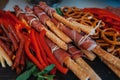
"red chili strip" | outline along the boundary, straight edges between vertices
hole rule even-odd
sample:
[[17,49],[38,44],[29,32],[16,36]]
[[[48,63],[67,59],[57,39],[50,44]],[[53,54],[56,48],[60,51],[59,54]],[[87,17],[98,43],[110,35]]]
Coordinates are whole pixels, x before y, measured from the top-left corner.
[[15,32],[15,28],[13,26],[9,25],[8,29],[10,33],[11,32],[15,38],[18,44],[19,40],[16,30]]
[[10,11],[6,11],[6,15],[8,15],[8,17],[10,20],[11,21],[15,23],[21,23],[15,15],[13,15]]
[[9,38],[10,38],[13,44],[14,48],[14,50],[17,50],[18,48],[18,44],[15,39],[13,35],[11,33],[7,33],[9,34]]
[[17,67],[16,68],[16,73],[19,74],[21,73],[21,70],[19,66]]
[[25,49],[26,54],[30,60],[41,70],[43,69],[43,65],[42,67],[40,63],[39,60],[36,60],[38,59],[31,54],[33,53],[31,53],[29,48],[30,46],[31,41],[29,39],[27,40],[26,38],[25,44],[26,42]]
[[62,64],[61,66],[60,64],[56,59],[52,53],[50,49],[44,39],[44,38],[46,31],[44,30],[42,30],[40,34],[41,40],[42,46],[43,44],[43,48],[46,52],[49,59],[50,58],[56,66],[56,67],[61,73],[66,74],[68,70],[69,69],[67,69],[63,67],[62,68]]
[[20,65],[21,70],[23,70],[24,69],[26,60],[25,59],[25,54],[24,56],[25,53],[23,51],[21,58],[20,63],[19,67]]
[[12,42],[15,50],[17,50],[18,46],[17,42],[16,41],[16,40],[12,34],[7,30],[10,30],[5,27],[6,26],[1,25],[1,26],[3,30],[7,36],[9,39],[10,37],[10,39]]
[[36,53],[36,57],[37,57],[39,61],[45,69],[46,65],[47,66],[44,61],[41,55],[39,47],[37,41],[35,37],[35,31],[33,29],[30,34],[30,37],[32,41],[32,44],[34,48]]
[[0,29],[0,34],[4,33],[3,32],[1,28]]
[[[104,9],[96,8],[87,8],[83,9],[83,11],[92,13],[92,15],[93,13],[95,17],[104,21],[106,25],[105,24],[105,28],[109,27],[113,27],[114,28],[120,32],[120,26],[119,28],[120,24],[120,17],[113,13]],[[114,27],[115,26],[117,27]]]
[[20,44],[18,50],[17,49],[15,60],[13,65],[12,68],[13,69],[19,66],[22,55],[23,49],[24,51],[24,41],[20,41]]
[[42,46],[41,39],[39,36],[39,33],[37,31],[35,35],[37,36],[35,36],[40,50],[41,51],[41,55],[46,65],[49,65],[49,62],[47,60],[47,55],[44,50]]
[[11,42],[12,41],[8,38],[4,36],[0,36],[0,39],[7,42]]

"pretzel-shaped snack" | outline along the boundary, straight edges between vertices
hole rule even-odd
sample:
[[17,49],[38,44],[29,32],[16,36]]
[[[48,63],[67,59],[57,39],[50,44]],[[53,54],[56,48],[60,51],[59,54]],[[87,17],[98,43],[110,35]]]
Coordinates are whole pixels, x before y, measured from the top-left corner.
[[[67,6],[65,6],[61,8],[61,10],[63,14],[64,15],[66,15],[71,16],[76,14],[73,14],[81,11],[81,9],[75,7],[71,7],[71,8]],[[79,17],[81,15],[75,15]]]
[[[69,17],[71,17],[76,21],[85,25],[95,27],[97,24],[99,20],[98,19],[94,17],[94,15],[88,12],[83,12],[82,9],[74,7],[69,7],[65,6],[61,8],[61,10],[64,16],[68,18]],[[105,23],[103,22],[102,21],[101,26],[105,26]]]
[[120,42],[118,38],[120,37],[120,35],[118,31],[113,28],[106,28],[108,29],[104,29],[101,33],[101,37],[107,42],[113,45],[120,45]]
[[120,48],[118,48],[116,49],[112,52],[112,54],[120,59]]

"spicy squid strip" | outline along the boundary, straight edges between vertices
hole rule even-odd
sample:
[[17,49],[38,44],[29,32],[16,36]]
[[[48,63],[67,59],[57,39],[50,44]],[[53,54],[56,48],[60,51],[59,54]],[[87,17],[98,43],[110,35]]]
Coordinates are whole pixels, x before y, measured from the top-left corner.
[[[60,47],[65,50],[67,50],[67,44],[59,38],[53,33],[49,30],[43,25],[42,25],[38,19],[37,20],[35,16],[29,16],[31,15],[28,16],[27,14],[29,13],[24,13],[20,11],[22,10],[17,6],[14,7],[16,8],[14,8],[17,15],[19,13],[18,17],[19,16],[25,14],[24,16],[27,17],[25,19],[28,23],[29,25],[33,27],[33,28],[39,32],[44,29],[46,30],[46,36]],[[29,14],[33,15],[34,14],[30,13]]]
[[69,44],[68,47],[68,51],[72,56],[72,57],[76,62],[77,63],[83,68],[84,68],[86,72],[88,72],[90,76],[90,80],[103,80],[98,76],[100,75],[97,75],[95,71],[85,62],[82,58],[83,55],[81,51],[71,44]]
[[[80,47],[81,47],[87,50],[91,50],[92,51],[100,57],[107,61],[115,66],[120,69],[120,59],[119,59],[111,54],[110,54],[102,49],[101,47],[97,45],[95,41],[94,41],[89,37],[85,37],[87,38],[83,37],[81,34],[80,33],[79,38],[76,38],[77,46]],[[47,14],[56,18],[57,19],[61,20],[59,21],[64,21],[64,22],[62,22],[66,25],[70,27],[72,25],[67,25],[72,23],[68,22],[70,21],[67,21],[67,24],[64,23],[66,21],[65,19],[63,20],[63,18],[61,16],[56,13],[55,14],[55,10],[49,7],[46,3],[42,2],[41,1],[39,5],[41,9],[42,8],[46,13],[49,13]],[[92,30],[89,28],[83,27],[81,29],[83,28],[85,30],[82,30],[84,32],[88,34],[91,33]],[[81,39],[83,38],[84,40]],[[56,17],[54,16],[58,16]]]
[[48,12],[48,15],[52,17],[52,16],[58,20],[59,21],[65,24],[66,25],[68,25],[66,26],[72,29],[78,31],[76,32],[81,32],[82,29],[83,32],[90,33],[93,28],[82,24],[77,24],[77,25],[67,20],[61,16],[56,13],[54,9],[50,7],[44,2],[40,2],[39,5],[39,7],[43,9],[47,14]]
[[51,51],[52,51],[54,55],[57,59],[62,65],[65,64],[77,77],[82,80],[88,80],[89,79],[89,75],[86,71],[85,73],[85,70],[76,63],[75,64],[74,60],[71,59],[69,54],[63,50],[61,49],[51,41],[50,40],[46,38],[46,41],[48,45],[51,49]]
[[33,11],[34,9],[34,13],[39,17],[39,19],[42,23],[47,25],[57,36],[61,38],[64,42],[69,43],[72,41],[68,36],[58,29],[56,25],[55,25],[44,11],[37,6],[34,6]]

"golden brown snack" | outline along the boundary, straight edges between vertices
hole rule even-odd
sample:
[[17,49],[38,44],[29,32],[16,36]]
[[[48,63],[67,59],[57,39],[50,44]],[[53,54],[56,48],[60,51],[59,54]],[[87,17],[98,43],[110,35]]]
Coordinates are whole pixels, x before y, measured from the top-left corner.
[[[88,80],[90,76],[89,74],[86,74],[85,70],[71,59],[72,58],[67,57],[69,58],[66,58],[65,62],[64,62],[69,69],[73,71],[74,75],[75,73],[77,77],[82,80]],[[80,71],[80,72],[79,73],[79,71]]]
[[101,37],[107,42],[113,45],[120,45],[120,39],[119,41],[120,36],[119,32],[113,28],[106,28],[108,29],[104,29],[101,33]]
[[102,80],[91,67],[81,58],[79,57],[74,60],[87,71],[90,75],[90,80]]
[[[63,16],[67,18],[71,17],[76,21],[79,23],[89,26],[95,27],[97,24],[99,20],[98,19],[94,17],[94,15],[88,12],[83,12],[82,9],[75,7],[71,7],[65,6],[61,8],[61,10],[63,14]],[[101,26],[105,26],[105,23],[103,22],[102,21]]]
[[120,78],[120,69],[117,68],[108,62],[106,61],[102,61],[106,64],[107,64],[110,69]]
[[112,54],[120,59],[120,48],[118,48],[112,51],[114,52],[110,53]]
[[102,57],[100,58],[108,62],[119,69],[120,69],[120,59],[107,52],[100,47],[101,46],[96,46],[92,51],[97,55],[100,57]]

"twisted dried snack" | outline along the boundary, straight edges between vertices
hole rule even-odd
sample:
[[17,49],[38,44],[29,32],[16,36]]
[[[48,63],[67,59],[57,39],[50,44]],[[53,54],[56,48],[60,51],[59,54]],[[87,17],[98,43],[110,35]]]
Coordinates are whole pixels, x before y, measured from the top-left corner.
[[[96,29],[96,30],[95,34],[90,37],[93,38],[98,44],[99,45],[106,50],[106,51],[112,53],[110,52],[114,52],[114,50],[119,49],[115,46],[120,44],[119,39],[119,34],[115,29],[111,28],[103,29],[101,28],[104,28],[105,24],[103,21],[101,24],[102,27]],[[66,7],[62,7],[61,10],[64,16],[64,17],[69,18],[70,16],[73,20],[78,22],[82,24],[94,27],[96,26],[99,20],[98,19],[94,17],[94,15],[88,12],[83,12],[82,9],[74,7],[70,7],[64,6]]]
[[[74,7],[69,7],[65,6],[61,8],[61,10],[64,16],[68,18],[69,17],[71,17],[76,21],[85,25],[91,26],[94,27],[96,26],[99,20],[98,19],[94,17],[94,15],[88,12],[83,12],[82,9]],[[101,26],[105,26],[104,21],[103,23],[102,21]]]
[[112,52],[112,54],[120,59],[120,48],[118,48],[116,49]]
[[112,28],[108,28],[104,29],[101,33],[101,37],[107,42],[113,45],[120,45],[120,39],[119,41],[120,35],[119,33],[116,29]]

